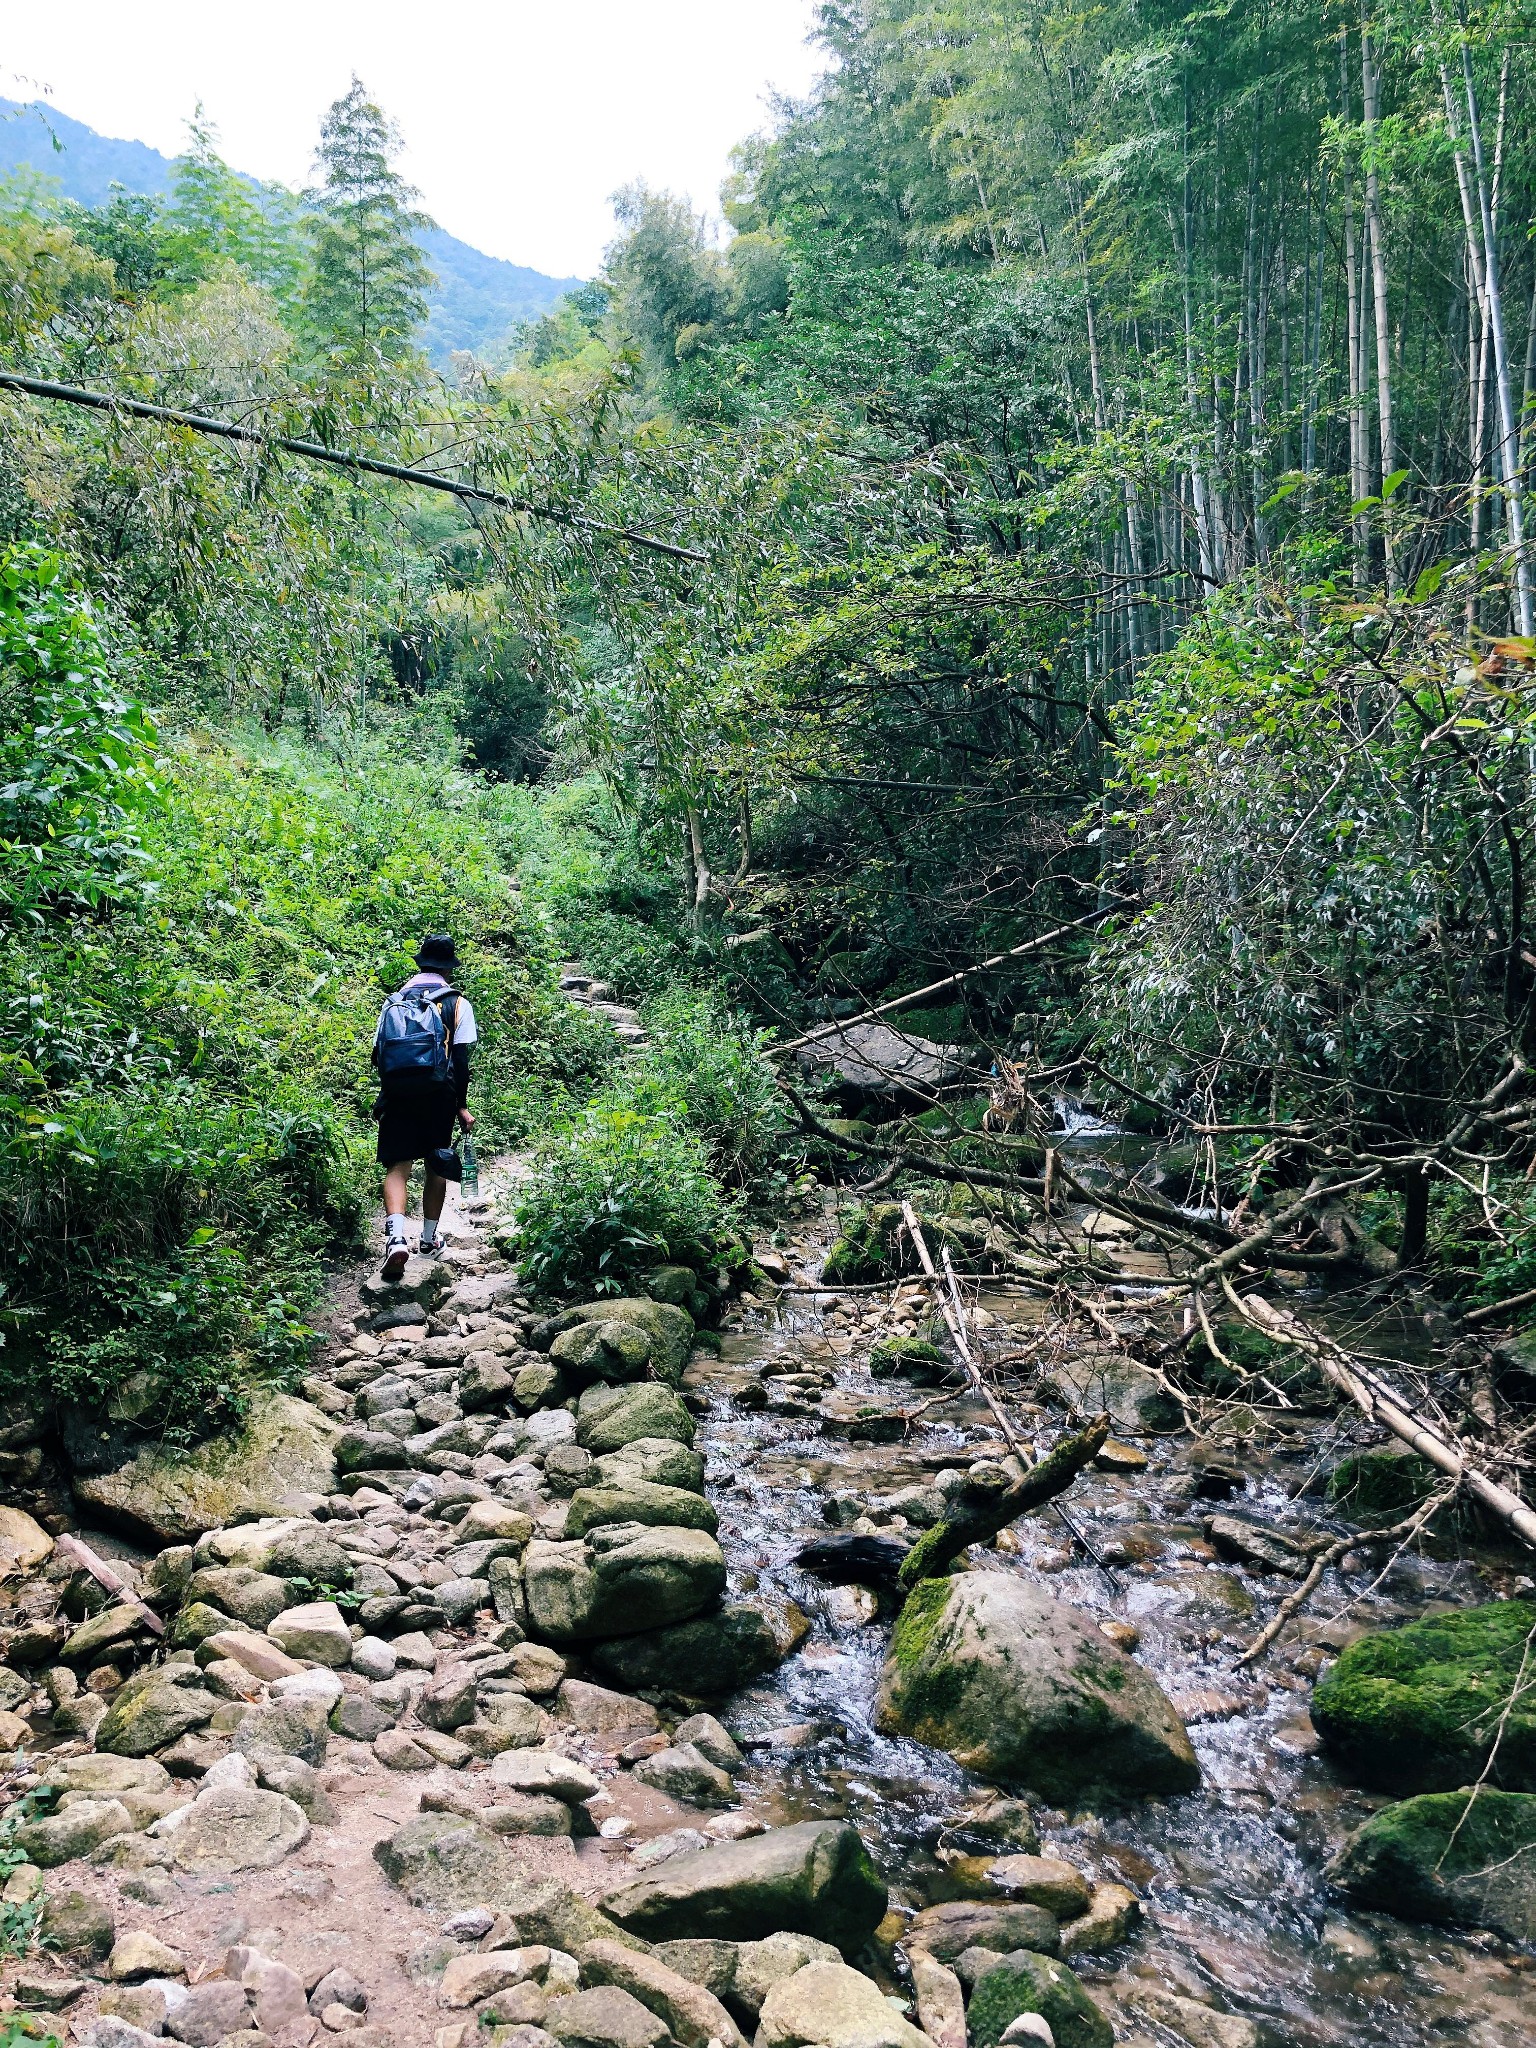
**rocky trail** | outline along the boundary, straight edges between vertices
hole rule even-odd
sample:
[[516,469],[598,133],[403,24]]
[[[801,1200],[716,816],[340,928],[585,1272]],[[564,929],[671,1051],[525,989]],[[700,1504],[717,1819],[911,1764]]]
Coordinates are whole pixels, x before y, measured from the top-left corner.
[[[1237,1660],[1337,1519],[1317,1475],[1365,1448],[1335,1416],[1210,1443],[1173,1429],[1126,1355],[1086,1351],[1014,1408],[1045,1449],[1071,1407],[1107,1406],[1118,1433],[1065,1499],[1076,1533],[1049,1511],[1011,1526],[954,1578],[922,1580],[898,1613],[896,1573],[919,1533],[1007,1480],[1007,1449],[982,1401],[947,1384],[920,1286],[817,1290],[837,1202],[816,1197],[712,1332],[699,1275],[661,1268],[650,1298],[549,1308],[521,1290],[500,1212],[505,1166],[394,1288],[361,1271],[336,1296],[328,1344],[301,1398],[268,1401],[241,1442],[75,1469],[76,1531],[124,1591],[110,1592],[56,1529],[7,1510],[2,1739],[11,1755],[1,1836],[12,2036],[128,2048],[167,2038],[207,2048],[288,2048],[349,2036],[361,2048],[706,2048],[954,2048],[1052,2039],[1063,2048],[1279,2048],[1288,2043],[1508,2045],[1536,2034],[1536,1884],[1517,1827],[1466,1898],[1426,1808],[1476,1778],[1500,1744],[1519,1784],[1536,1747],[1529,1711],[1445,1738],[1431,1768],[1412,1717],[1376,1724],[1338,1675],[1380,1643],[1438,1629],[1424,1661],[1473,1685],[1518,1652],[1528,1610],[1507,1564],[1405,1553],[1354,1561],[1256,1669]],[[1043,1311],[1021,1294],[972,1295],[972,1334],[999,1361],[1030,1347]],[[1388,1916],[1419,1883],[1418,1908],[1481,1933]],[[1514,1798],[1489,1788],[1470,1838]]]

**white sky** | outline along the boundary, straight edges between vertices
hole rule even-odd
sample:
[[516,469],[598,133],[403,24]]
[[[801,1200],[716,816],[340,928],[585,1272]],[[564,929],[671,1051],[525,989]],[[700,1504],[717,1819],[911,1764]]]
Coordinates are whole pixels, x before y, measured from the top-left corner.
[[803,95],[821,64],[807,44],[814,0],[564,0],[452,0],[438,8],[394,0],[139,0],[72,0],[70,5],[7,8],[0,58],[0,96],[49,98],[61,111],[108,135],[137,139],[174,156],[184,143],[183,120],[200,97],[221,132],[223,155],[237,169],[294,186],[307,182],[320,116],[356,73],[406,135],[403,169],[440,225],[484,251],[558,275],[591,275],[613,230],[607,196],[633,177],[683,193],[712,213],[732,145],[767,122],[769,90]]

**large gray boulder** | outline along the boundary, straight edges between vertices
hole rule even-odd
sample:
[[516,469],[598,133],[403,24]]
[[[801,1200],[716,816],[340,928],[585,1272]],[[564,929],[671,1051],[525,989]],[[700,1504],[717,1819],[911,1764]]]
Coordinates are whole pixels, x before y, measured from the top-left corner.
[[627,1484],[578,1488],[571,1498],[564,1529],[567,1541],[581,1538],[592,1529],[616,1522],[701,1529],[713,1536],[718,1528],[718,1513],[700,1494],[680,1488],[637,1481]]
[[877,1701],[877,1723],[884,1732],[908,1735],[948,1751],[967,1767],[993,1782],[1027,1786],[1052,1799],[1073,1799],[1092,1790],[1172,1794],[1198,1785],[1200,1768],[1181,1721],[1155,1680],[1081,1615],[1011,1572],[979,1571],[921,1582],[909,1597],[893,1634]]
[[576,1414],[576,1441],[596,1457],[619,1450],[642,1439],[667,1438],[691,1448],[696,1434],[693,1418],[675,1391],[659,1384],[645,1383],[629,1386],[592,1385],[581,1395]]
[[646,1376],[676,1386],[694,1345],[695,1322],[684,1308],[653,1298],[618,1298],[574,1305],[543,1326],[540,1341],[551,1332],[550,1355],[577,1382],[598,1379],[626,1382]]
[[603,1909],[628,1930],[651,1941],[707,1936],[750,1942],[783,1930],[815,1935],[849,1953],[858,1952],[885,1914],[888,1894],[857,1831],[837,1821],[810,1821],[668,1859],[656,1871],[607,1895]]
[[842,1963],[817,1961],[779,1982],[769,1993],[761,2009],[755,2048],[873,2048],[933,2048],[927,2036],[900,2016],[872,1979]]
[[717,1599],[727,1579],[724,1557],[714,1537],[701,1530],[669,1527],[653,1528],[631,1523],[605,1526],[581,1543],[529,1543],[523,1566],[529,1632],[537,1640],[553,1643],[573,1642],[649,1630],[695,1616]]
[[702,1494],[704,1487],[704,1462],[702,1456],[684,1443],[670,1438],[658,1437],[637,1439],[595,1459],[600,1483],[605,1487],[650,1484]]
[[126,1757],[142,1758],[176,1741],[179,1737],[206,1725],[221,1702],[202,1682],[202,1673],[193,1665],[176,1663],[148,1668],[129,1679],[116,1694],[107,1713],[96,1730],[96,1750]]
[[587,1654],[593,1670],[622,1691],[667,1693],[690,1699],[717,1698],[734,1692],[777,1665],[795,1649],[809,1631],[808,1618],[792,1603],[752,1602],[722,1604],[716,1611],[676,1625],[596,1643]]
[[285,1393],[258,1393],[242,1430],[184,1449],[149,1443],[111,1472],[76,1470],[72,1485],[77,1502],[95,1517],[159,1546],[187,1542],[224,1524],[279,1511],[285,1499],[296,1493],[332,1494],[337,1486],[336,1447],[342,1427],[321,1411]]
[[509,1914],[516,1920],[521,1941],[575,1951],[586,1942],[607,1938],[628,1941],[616,1924],[556,1879],[527,1877],[517,1851],[463,1816],[424,1811],[375,1845],[374,1856],[386,1875],[419,1908],[439,1915],[483,1905]]
[[201,1875],[228,1875],[272,1867],[307,1841],[311,1830],[305,1812],[291,1799],[272,1791],[232,1786],[201,1793],[172,1836],[174,1859],[185,1872]]

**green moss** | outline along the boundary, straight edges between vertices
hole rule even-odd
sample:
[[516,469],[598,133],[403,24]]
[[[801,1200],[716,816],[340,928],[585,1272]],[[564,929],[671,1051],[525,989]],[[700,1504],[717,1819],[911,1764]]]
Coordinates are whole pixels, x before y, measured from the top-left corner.
[[[1536,1603],[1507,1600],[1453,1614],[1431,1616],[1398,1629],[1367,1635],[1346,1649],[1314,1694],[1312,1717],[1325,1742],[1364,1783],[1408,1791],[1452,1790],[1474,1781],[1492,1761],[1493,1781],[1511,1790],[1536,1791],[1536,1687],[1529,1682],[1536,1667]],[[1510,1703],[1529,1646],[1531,1651],[1523,1691]]]
[[871,1370],[875,1377],[907,1377],[926,1383],[935,1383],[948,1375],[948,1362],[938,1346],[926,1338],[913,1336],[888,1339],[874,1346],[870,1355]]
[[822,1275],[829,1284],[858,1283],[897,1275],[901,1267],[895,1248],[896,1233],[902,1221],[899,1203],[875,1203],[856,1212],[828,1252]]
[[[917,1731],[926,1721],[940,1721],[959,1706],[966,1690],[964,1673],[951,1663],[930,1669],[930,1654],[943,1628],[952,1582],[946,1577],[922,1579],[909,1594],[893,1633],[890,1655],[895,1667],[904,1724]],[[925,1543],[937,1532],[930,1531]]]
[[1010,2022],[1027,2013],[1039,2013],[1049,2024],[1058,2048],[1112,2048],[1115,2033],[1106,2017],[1091,1999],[1072,1970],[1054,1959],[1022,1948],[1002,1958],[977,1981],[967,2014],[967,2029],[974,2048],[996,2048]]
[[926,1582],[944,1583],[951,1564],[941,1561],[945,1547],[951,1539],[949,1523],[941,1520],[921,1536],[901,1564],[899,1576],[903,1585],[918,1589]]
[[1403,1514],[1421,1503],[1434,1488],[1438,1475],[1428,1461],[1412,1453],[1378,1447],[1344,1459],[1328,1476],[1328,1499],[1351,1515],[1367,1520],[1379,1520]]
[[1490,1927],[1514,1940],[1536,1940],[1536,1797],[1484,1788],[1474,1794],[1464,1791],[1424,1795],[1399,1803],[1372,1817],[1347,1843],[1329,1874],[1358,1904],[1384,1909],[1404,1917],[1456,1925]]

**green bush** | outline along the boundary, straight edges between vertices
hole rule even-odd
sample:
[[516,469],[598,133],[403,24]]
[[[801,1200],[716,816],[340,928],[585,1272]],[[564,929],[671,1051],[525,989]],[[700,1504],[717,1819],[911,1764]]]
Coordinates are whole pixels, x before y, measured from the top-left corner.
[[679,1117],[703,1143],[712,1170],[727,1184],[744,1190],[761,1182],[781,1152],[791,1121],[764,1045],[767,1036],[724,1008],[706,991],[687,987],[671,990],[647,1006],[645,1016],[653,1041],[633,1066],[629,1086],[637,1108]]
[[148,773],[156,735],[147,713],[113,679],[107,647],[87,597],[71,583],[59,558],[31,544],[0,553],[0,907],[8,918],[36,925],[61,907],[96,911],[133,900],[144,888],[136,821],[157,799]]
[[652,1267],[667,1262],[709,1268],[740,1250],[735,1215],[713,1180],[700,1139],[665,1116],[645,1114],[621,1103],[601,1100],[557,1132],[540,1149],[532,1176],[517,1211],[521,1271],[533,1284],[551,1293],[625,1293]]

